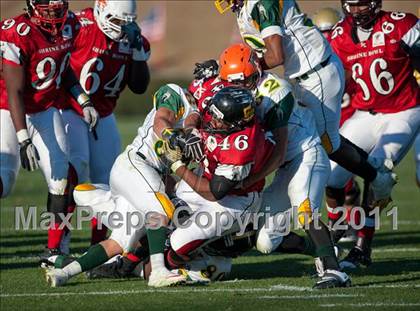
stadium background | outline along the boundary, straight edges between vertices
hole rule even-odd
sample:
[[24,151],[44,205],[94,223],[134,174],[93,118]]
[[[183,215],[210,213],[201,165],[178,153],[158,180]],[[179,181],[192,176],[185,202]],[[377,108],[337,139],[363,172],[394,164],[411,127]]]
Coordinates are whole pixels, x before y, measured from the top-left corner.
[[[162,82],[174,82],[187,83],[192,77],[192,70],[196,62],[217,57],[230,43],[239,42],[240,39],[235,20],[232,14],[219,14],[213,5],[213,1],[203,0],[173,1],[138,1],[138,11],[140,23],[147,18],[147,26],[142,27],[145,36],[152,39],[151,45],[152,51],[150,63],[151,67],[152,82],[146,95],[133,97],[129,91],[125,92],[117,107],[117,114],[147,113],[151,106],[151,96]],[[26,2],[22,0],[1,0],[1,20],[22,14]],[[299,1],[300,8],[310,16],[323,7],[332,7],[340,10],[340,1],[308,1]],[[417,14],[420,6],[420,1],[388,1],[384,0],[384,10],[398,10]],[[70,0],[70,10],[77,11],[93,5],[94,1],[84,1]]]
[[[356,286],[349,290],[333,290],[320,293],[311,291],[313,280],[309,278],[314,269],[312,259],[303,256],[285,255],[262,256],[252,252],[236,260],[230,281],[212,285],[208,288],[186,288],[151,290],[142,281],[101,281],[87,282],[82,276],[72,281],[68,287],[57,289],[47,288],[40,269],[36,267],[36,256],[42,249],[46,240],[46,232],[14,230],[15,206],[37,206],[45,209],[45,182],[40,172],[30,173],[21,170],[13,194],[0,202],[0,305],[2,310],[51,309],[58,310],[95,309],[138,309],[143,307],[148,310],[176,309],[181,310],[219,310],[268,309],[313,310],[329,308],[346,309],[376,307],[392,309],[400,308],[417,310],[420,305],[420,193],[414,182],[414,164],[412,150],[397,169],[400,180],[394,191],[394,201],[398,208],[399,231],[392,231],[390,219],[383,215],[381,229],[375,238],[373,257],[375,264],[368,269],[353,274],[353,282]],[[216,57],[226,46],[239,39],[233,14],[220,15],[215,9],[212,1],[138,1],[140,21],[147,20],[149,24],[143,27],[144,34],[153,36],[151,64],[152,81],[146,94],[141,96],[134,96],[129,90],[124,93],[117,107],[117,118],[123,141],[123,147],[132,140],[146,113],[151,109],[153,92],[163,83],[173,82],[185,85],[192,77],[191,73],[195,62]],[[2,20],[21,14],[26,2],[22,0],[1,0],[0,15]],[[383,9],[419,13],[420,1],[385,1]],[[85,251],[89,243],[89,230],[87,225],[84,230],[73,232],[72,252],[80,254]],[[340,8],[340,1],[302,1],[298,4],[310,16],[322,7]],[[70,8],[75,11],[93,5],[93,1],[80,1],[70,0]]]

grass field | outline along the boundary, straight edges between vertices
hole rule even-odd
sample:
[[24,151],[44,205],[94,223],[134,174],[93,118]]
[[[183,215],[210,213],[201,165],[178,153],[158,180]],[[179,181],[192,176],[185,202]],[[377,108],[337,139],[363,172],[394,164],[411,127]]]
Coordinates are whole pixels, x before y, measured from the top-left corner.
[[[31,174],[21,171],[14,193],[11,197],[1,201],[0,218],[0,275],[1,285],[0,304],[1,310],[130,310],[300,310],[337,309],[342,310],[371,308],[393,310],[405,309],[420,310],[420,192],[414,182],[414,164],[412,151],[397,169],[400,180],[395,189],[394,202],[398,208],[398,231],[392,230],[391,219],[383,215],[381,219],[381,229],[374,240],[373,265],[367,269],[357,271],[352,274],[354,287],[347,289],[317,291],[310,289],[315,281],[309,277],[314,273],[313,260],[304,256],[278,255],[262,256],[253,251],[235,260],[233,270],[228,280],[205,287],[184,287],[155,290],[148,288],[143,280],[133,279],[126,281],[87,281],[82,275],[74,279],[66,287],[54,289],[47,287],[42,270],[36,266],[36,256],[42,249],[46,241],[46,232],[38,231],[15,231],[14,226],[14,214],[15,206],[44,206],[46,189],[40,171]],[[86,229],[73,232],[72,253],[81,253],[88,247],[90,232]],[[141,120],[120,119],[120,127],[125,145],[132,139]]]

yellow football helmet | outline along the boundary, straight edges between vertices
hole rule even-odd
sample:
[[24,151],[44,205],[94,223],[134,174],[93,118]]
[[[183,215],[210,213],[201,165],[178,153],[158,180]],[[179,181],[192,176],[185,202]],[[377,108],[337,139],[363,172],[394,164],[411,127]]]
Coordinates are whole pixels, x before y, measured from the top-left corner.
[[243,5],[244,0],[215,0],[214,3],[216,8],[220,14],[224,14],[226,12],[230,9],[234,12],[240,10]]
[[312,18],[313,23],[318,27],[321,32],[322,30],[322,32],[331,30],[336,23],[342,18],[342,14],[337,10],[332,8],[323,8],[316,12]]

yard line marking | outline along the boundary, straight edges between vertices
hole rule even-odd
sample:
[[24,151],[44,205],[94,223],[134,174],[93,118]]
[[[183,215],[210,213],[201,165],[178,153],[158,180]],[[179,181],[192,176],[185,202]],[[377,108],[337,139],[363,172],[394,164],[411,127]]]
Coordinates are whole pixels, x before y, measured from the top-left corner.
[[362,294],[361,295],[355,294],[321,294],[319,295],[306,295],[286,296],[277,295],[271,296],[267,296],[255,297],[258,299],[294,299],[298,298],[301,299],[313,299],[334,298],[349,298],[362,297],[366,296]]
[[313,288],[309,287],[295,286],[280,284],[272,286],[271,285],[270,289],[275,290],[296,291],[313,291]]
[[373,253],[389,253],[406,252],[419,252],[420,254],[420,248],[379,248],[375,249],[372,249]]
[[[380,284],[376,285],[360,286],[355,286],[352,288],[420,288],[420,284],[397,284],[379,285]],[[411,280],[406,280],[409,281]]]
[[23,297],[51,296],[67,296],[90,295],[128,295],[132,294],[153,293],[188,293],[211,292],[254,292],[287,291],[299,291],[312,290],[312,288],[301,287],[293,286],[277,285],[272,287],[264,288],[232,288],[194,289],[161,289],[163,290],[155,289],[134,290],[128,291],[107,291],[99,292],[101,291],[91,292],[71,292],[49,293],[30,293],[8,294],[0,293],[0,298]]
[[371,306],[376,307],[403,307],[416,306],[420,306],[420,303],[385,303],[380,302],[376,303],[341,303],[321,304],[317,305],[321,307],[325,307],[329,308],[341,306],[359,307],[367,307]]

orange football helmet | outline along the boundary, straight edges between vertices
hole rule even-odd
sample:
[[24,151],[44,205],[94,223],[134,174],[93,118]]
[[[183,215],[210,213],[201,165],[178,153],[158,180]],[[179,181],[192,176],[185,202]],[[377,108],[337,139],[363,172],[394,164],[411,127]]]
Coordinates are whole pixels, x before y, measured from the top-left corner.
[[232,45],[222,52],[219,59],[219,75],[221,79],[232,83],[241,85],[249,89],[254,89],[262,73],[261,68],[258,62],[256,55],[250,47],[243,43]]

